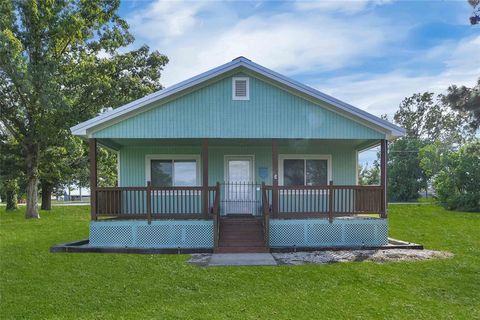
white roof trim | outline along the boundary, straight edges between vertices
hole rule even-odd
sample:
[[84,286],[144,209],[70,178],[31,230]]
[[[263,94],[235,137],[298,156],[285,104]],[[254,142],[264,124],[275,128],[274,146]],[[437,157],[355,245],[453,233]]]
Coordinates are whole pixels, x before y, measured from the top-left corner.
[[301,92],[311,97],[318,99],[346,112],[377,126],[385,130],[390,138],[403,136],[406,133],[404,129],[371,114],[310,87],[255,63],[243,57],[239,57],[227,63],[174,85],[141,98],[115,109],[106,112],[96,117],[81,123],[71,128],[72,134],[80,136],[87,136],[87,130],[143,107],[149,104],[168,97],[225,73],[239,67],[243,67]]

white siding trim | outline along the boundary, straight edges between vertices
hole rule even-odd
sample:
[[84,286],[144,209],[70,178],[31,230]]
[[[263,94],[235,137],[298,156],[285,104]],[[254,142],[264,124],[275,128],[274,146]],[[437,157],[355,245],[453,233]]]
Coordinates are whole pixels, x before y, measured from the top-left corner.
[[120,151],[116,151],[117,157],[117,184],[120,188],[121,184],[121,174],[120,169],[121,171],[120,160]]
[[355,184],[358,185],[359,185],[359,173],[360,175],[359,168],[360,170],[359,161],[359,151],[357,150],[355,150],[356,167]]

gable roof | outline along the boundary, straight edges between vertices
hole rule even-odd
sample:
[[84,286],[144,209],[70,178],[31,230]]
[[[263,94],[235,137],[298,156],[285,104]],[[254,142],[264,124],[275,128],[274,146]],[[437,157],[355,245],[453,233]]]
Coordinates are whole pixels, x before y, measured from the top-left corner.
[[406,130],[389,122],[317,90],[262,66],[253,62],[245,57],[238,57],[230,62],[188,79],[177,84],[159,91],[153,93],[117,108],[106,112],[79,124],[71,128],[72,134],[84,137],[87,137],[87,131],[99,126],[103,127],[109,123],[116,120],[120,117],[127,117],[131,114],[132,116],[140,112],[143,107],[162,100],[179,93],[238,68],[244,68],[299,92],[309,97],[320,101],[332,106],[334,111],[345,113],[362,122],[372,125],[385,133],[390,140],[404,135]]

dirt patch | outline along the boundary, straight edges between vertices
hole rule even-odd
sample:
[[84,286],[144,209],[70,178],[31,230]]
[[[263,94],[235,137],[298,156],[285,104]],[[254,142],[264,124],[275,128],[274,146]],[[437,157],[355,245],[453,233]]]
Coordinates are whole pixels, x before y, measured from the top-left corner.
[[279,264],[288,265],[316,264],[320,264],[342,262],[365,261],[370,261],[379,263],[401,261],[411,261],[435,259],[449,258],[454,255],[450,252],[427,250],[399,249],[390,249],[386,250],[353,250],[349,251],[345,250],[337,251],[323,251],[305,252],[283,253],[273,253],[273,255]]

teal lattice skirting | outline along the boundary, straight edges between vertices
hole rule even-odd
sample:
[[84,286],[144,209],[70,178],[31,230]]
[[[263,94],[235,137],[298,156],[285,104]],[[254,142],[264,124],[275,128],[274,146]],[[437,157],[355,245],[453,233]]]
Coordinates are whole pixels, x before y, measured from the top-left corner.
[[91,221],[90,226],[90,232],[89,245],[97,247],[158,248],[174,249],[181,248],[200,248],[209,249],[213,248],[213,220],[153,220],[150,225],[146,220],[118,220],[116,221]]
[[386,219],[350,218],[337,218],[330,223],[328,219],[296,219],[286,220],[274,219],[270,220],[270,246],[279,248],[286,247],[348,247],[371,246],[379,246],[388,244],[388,228]]

